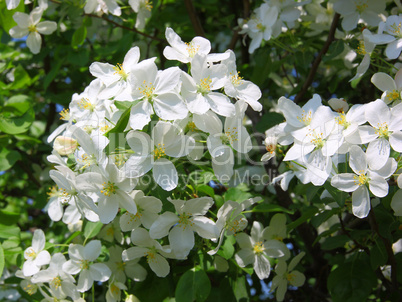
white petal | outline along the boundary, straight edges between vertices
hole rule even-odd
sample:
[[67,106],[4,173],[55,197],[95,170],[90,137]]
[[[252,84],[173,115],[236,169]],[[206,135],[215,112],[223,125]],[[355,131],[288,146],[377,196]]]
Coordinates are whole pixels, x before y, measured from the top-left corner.
[[157,183],[166,191],[170,191],[177,187],[178,181],[178,174],[175,167],[172,162],[164,158],[160,158],[154,163],[153,170],[153,177],[156,182]]
[[33,54],[38,54],[40,51],[41,47],[42,39],[39,33],[35,32],[31,32],[28,36],[27,40],[26,42],[28,47]]
[[378,72],[372,76],[371,81],[379,90],[383,91],[390,90],[388,91],[396,90],[397,88],[394,79],[387,74],[382,72]]
[[257,255],[254,264],[254,270],[260,280],[262,280],[268,278],[270,274],[270,270],[271,268],[269,260],[262,255]]
[[219,236],[217,228],[215,224],[211,219],[201,216],[195,216],[197,217],[193,217],[193,224],[194,222],[193,228],[197,233],[200,237],[210,239],[215,239]]
[[170,231],[169,235],[169,239],[170,245],[172,248],[175,254],[179,259],[184,258],[185,258],[193,247],[194,245],[194,234],[192,229],[188,227],[179,225],[177,225]]
[[353,214],[359,218],[366,218],[370,210],[370,201],[369,192],[366,186],[363,185],[358,188],[352,195],[352,210]]
[[93,240],[91,241],[85,245],[84,250],[84,259],[92,261],[95,261],[99,256],[101,252],[101,242],[98,240]]
[[170,270],[170,268],[169,264],[165,258],[158,254],[155,254],[154,256],[155,258],[148,261],[150,267],[153,271],[158,277],[165,277],[169,274]]
[[390,155],[390,145],[388,141],[384,138],[379,138],[369,143],[368,147],[366,151],[367,156],[367,160],[369,164],[370,169],[375,170],[377,170],[383,167],[386,163]]
[[170,228],[179,221],[179,217],[173,213],[171,212],[166,212],[161,215],[158,218],[151,227],[149,233],[151,237],[152,238],[156,239],[160,239],[168,235]]
[[103,263],[95,263],[91,265],[89,269],[92,279],[96,281],[104,282],[108,280],[111,274],[111,271],[107,265]]
[[387,181],[383,180],[385,179],[381,177],[375,177],[371,175],[369,183],[369,188],[372,193],[376,196],[381,198],[387,196],[389,187]]
[[351,192],[355,191],[359,187],[354,177],[357,175],[350,173],[344,173],[333,176],[331,180],[331,185],[336,188],[343,191],[347,192]]
[[52,21],[44,21],[37,24],[36,28],[37,30],[40,34],[49,35],[53,33],[57,28],[57,23]]
[[393,197],[390,205],[391,207],[394,211],[396,216],[402,216],[402,190],[400,189],[395,193]]

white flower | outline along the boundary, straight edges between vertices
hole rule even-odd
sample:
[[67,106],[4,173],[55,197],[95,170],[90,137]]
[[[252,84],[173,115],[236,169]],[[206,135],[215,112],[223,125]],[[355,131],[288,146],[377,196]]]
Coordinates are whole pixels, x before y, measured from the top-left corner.
[[182,75],[182,84],[181,93],[186,102],[190,112],[198,114],[204,114],[210,109],[220,115],[227,117],[233,115],[235,112],[235,108],[226,95],[213,91],[221,88],[225,85],[227,69],[225,65],[221,64],[217,64],[210,66],[207,61],[207,56],[203,54],[197,53],[193,58],[191,66],[191,76],[183,72]]
[[382,72],[377,73],[372,76],[371,81],[375,86],[383,92],[381,99],[387,104],[392,104],[390,103],[396,104],[401,102],[402,82],[402,68],[396,74],[394,79],[387,74]]
[[[370,157],[370,154],[366,153],[358,146],[352,146],[350,149],[350,154],[349,165],[355,174],[351,173],[346,173],[338,174],[332,177],[331,182],[332,186],[346,192],[352,192],[352,211],[354,215],[360,218],[363,218],[367,216],[370,210],[370,202],[369,189],[376,197],[385,197],[388,193],[388,184],[386,180],[396,169],[396,161],[392,158],[388,159],[385,165],[379,170],[374,171],[369,169],[368,165],[378,160],[376,157]],[[367,187],[368,184],[369,190]]]
[[172,67],[159,72],[153,59],[150,60],[144,60],[132,68],[131,73],[131,81],[132,89],[131,98],[134,100],[142,100],[132,107],[129,121],[130,125],[133,130],[140,130],[151,121],[151,115],[155,112],[162,120],[169,120],[182,119],[187,116],[188,110],[184,102],[180,96],[174,89],[179,85],[181,72],[178,67]]
[[41,266],[45,265],[49,263],[51,259],[50,255],[48,251],[44,250],[46,241],[44,232],[40,229],[36,229],[34,233],[32,241],[32,246],[28,247],[24,252],[24,257],[26,260],[23,265],[22,271],[25,276],[32,276],[40,271]]
[[152,1],[146,0],[129,0],[129,4],[133,10],[133,11],[137,13],[136,23],[135,24],[135,28],[141,30],[145,28],[145,19],[149,18],[151,15],[152,5]]
[[154,221],[158,218],[158,214],[162,209],[162,201],[153,196],[144,196],[143,192],[139,190],[134,190],[130,195],[134,200],[137,206],[137,212],[135,215],[129,212],[124,213],[120,218],[120,227],[123,232],[130,231],[137,228],[142,224],[145,228],[149,229],[152,225]]
[[222,61],[222,64],[226,65],[228,72],[227,80],[225,84],[224,89],[225,93],[229,96],[243,101],[247,103],[256,111],[262,111],[262,105],[258,101],[261,97],[261,91],[258,86],[251,82],[245,80],[241,77],[237,71],[236,64],[236,58],[234,52],[230,50],[225,51],[230,55],[228,59]]
[[147,271],[139,264],[138,265],[139,258],[126,261],[122,261],[122,255],[123,249],[119,246],[113,246],[109,248],[110,255],[109,260],[106,264],[110,269],[112,271],[112,275],[111,279],[115,280],[124,284],[126,281],[127,277],[137,282],[145,280],[147,275]]
[[223,241],[223,235],[231,236],[243,230],[247,225],[247,220],[242,213],[245,209],[249,207],[259,200],[261,198],[251,198],[239,203],[229,200],[224,203],[219,210],[217,214],[217,218],[216,225],[218,232],[220,233],[218,246],[215,249],[208,252],[209,255],[214,255],[219,249]]
[[274,257],[276,258],[284,256],[287,249],[283,243],[277,240],[272,240],[264,241],[263,234],[263,227],[261,223],[254,221],[251,231],[251,237],[244,233],[241,233],[236,236],[236,240],[239,245],[241,250],[235,254],[235,258],[240,267],[244,267],[252,263],[255,273],[257,274],[258,278],[262,280],[269,277],[271,266],[268,257]]
[[20,12],[16,12],[13,16],[13,18],[18,25],[10,29],[9,34],[14,38],[21,38],[28,35],[26,43],[28,47],[33,54],[36,54],[40,52],[41,45],[42,39],[40,34],[48,35],[54,32],[57,28],[57,23],[52,21],[47,21],[39,22],[41,18],[43,13],[43,8],[37,7],[28,15],[24,13]]
[[8,10],[11,10],[17,8],[20,3],[21,0],[6,0],[6,5]]
[[81,191],[88,192],[92,192],[96,194],[98,198],[97,201],[97,208],[93,209],[99,216],[100,221],[105,224],[109,223],[116,217],[119,207],[123,208],[133,214],[136,214],[137,210],[136,204],[128,194],[134,187],[136,183],[131,179],[124,176],[113,163],[108,163],[101,169],[101,173],[95,172],[89,172],[78,175],[76,179],[77,181],[77,188]]
[[356,0],[352,1],[348,0],[339,0],[334,3],[334,10],[338,13],[343,17],[342,26],[345,31],[349,31],[354,29],[359,21],[362,20],[371,26],[377,26],[381,19],[379,15],[384,12],[385,8],[385,1],[369,0]]
[[181,259],[186,257],[190,251],[194,246],[194,232],[197,232],[200,237],[209,239],[218,238],[218,232],[214,222],[204,216],[213,204],[213,199],[209,197],[193,198],[187,201],[181,200],[170,200],[174,205],[178,215],[171,212],[166,212],[159,216],[150,229],[150,237],[156,239],[160,239],[168,235],[171,248],[177,258]]
[[179,61],[183,63],[192,63],[193,57],[197,54],[201,54],[207,56],[207,62],[217,62],[228,58],[230,56],[227,54],[209,54],[211,49],[211,45],[210,41],[202,37],[198,37],[193,38],[191,42],[187,43],[182,41],[179,35],[176,34],[172,28],[167,27],[165,33],[166,38],[170,46],[166,46],[163,52],[164,56],[169,60],[175,60]]
[[64,263],[62,267],[66,273],[74,275],[80,273],[77,286],[77,290],[80,292],[84,292],[91,288],[94,281],[104,282],[108,280],[111,274],[110,270],[105,264],[101,263],[93,263],[99,256],[101,252],[101,242],[98,240],[92,240],[84,246],[77,244],[69,244],[69,254],[70,260]]
[[115,97],[125,89],[128,87],[129,75],[131,71],[131,68],[135,66],[138,62],[140,57],[140,51],[137,46],[130,49],[125,56],[122,64],[118,63],[116,66],[106,63],[95,62],[90,65],[89,70],[92,75],[98,78],[105,84],[106,88],[100,93],[99,97],[107,99],[111,97]]
[[283,301],[286,292],[288,287],[288,283],[293,286],[298,287],[302,286],[304,283],[306,278],[302,273],[294,269],[304,255],[306,253],[302,252],[295,257],[294,257],[288,265],[284,259],[279,259],[275,269],[276,276],[273,278],[272,283],[271,291],[274,291],[276,288],[276,297],[277,301]]
[[116,1],[117,0],[87,0],[85,5],[84,10],[86,14],[90,14],[94,12],[98,14],[102,14],[102,12],[106,14],[110,11],[113,15],[120,16],[121,14],[121,10]]
[[262,40],[267,41],[271,39],[274,23],[277,21],[278,15],[278,8],[275,6],[271,6],[264,2],[261,6],[254,10],[254,14],[248,22],[246,27],[243,27],[242,33],[247,33],[250,37],[252,39],[249,48],[249,53],[253,53],[261,44]]
[[356,75],[351,79],[348,81],[352,81],[357,79],[363,76],[369,68],[371,60],[371,55],[376,45],[377,44],[370,40],[373,35],[368,29],[364,29],[363,32],[363,40],[360,41],[360,44],[357,50],[358,55],[359,54],[364,56],[361,62],[357,67]]
[[123,251],[122,256],[124,262],[140,258],[145,256],[150,267],[158,277],[164,277],[169,274],[170,270],[169,264],[165,258],[166,254],[170,252],[170,248],[167,246],[162,247],[158,242],[150,237],[147,230],[139,228],[132,231],[131,237],[131,241],[135,246]]
[[34,283],[49,283],[51,291],[56,297],[56,298],[60,299],[66,296],[70,296],[74,300],[78,299],[80,296],[76,288],[75,279],[71,275],[67,273],[63,270],[63,266],[66,261],[64,255],[60,253],[57,253],[53,255],[48,268],[39,272],[32,277],[31,281]]
[[[369,38],[371,43],[380,44],[388,44],[385,51],[386,56],[390,59],[394,59],[398,58],[401,52],[402,48],[402,31],[401,33],[402,16],[391,15],[387,19],[385,23],[381,22],[378,29],[378,34],[373,35]],[[377,3],[382,3],[381,1]]]
[[402,104],[399,104],[390,109],[381,99],[370,103],[365,106],[366,110],[365,116],[367,120],[373,128],[368,134],[372,138],[365,153],[370,157],[375,157],[377,160],[370,162],[370,168],[374,170],[380,169],[388,160],[390,153],[390,147],[398,152],[402,152]]
[[107,291],[105,296],[106,300],[106,302],[120,302],[121,300],[121,290],[122,290],[126,291],[127,289],[126,285],[120,282],[116,281],[110,281],[109,284],[108,291]]
[[126,137],[128,144],[134,152],[134,155],[129,158],[124,166],[125,172],[127,177],[140,177],[152,169],[154,179],[164,190],[169,191],[173,190],[178,185],[178,176],[176,168],[170,160],[166,158],[167,156],[177,158],[187,155],[193,146],[193,139],[180,133],[178,127],[168,122],[159,121],[152,130],[152,138],[146,133],[138,131],[130,131]]

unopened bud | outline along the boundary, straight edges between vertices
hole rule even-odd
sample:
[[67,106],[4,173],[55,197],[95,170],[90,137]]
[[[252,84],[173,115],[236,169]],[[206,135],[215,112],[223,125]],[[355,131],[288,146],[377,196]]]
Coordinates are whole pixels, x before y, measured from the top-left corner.
[[55,139],[53,147],[56,152],[57,152],[61,155],[67,155],[71,154],[76,150],[78,146],[78,142],[74,139],[70,137],[59,136]]

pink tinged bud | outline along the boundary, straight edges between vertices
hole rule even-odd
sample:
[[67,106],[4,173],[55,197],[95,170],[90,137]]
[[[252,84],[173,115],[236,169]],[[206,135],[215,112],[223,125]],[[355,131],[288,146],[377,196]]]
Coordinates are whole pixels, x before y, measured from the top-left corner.
[[61,155],[69,155],[73,153],[77,148],[78,146],[78,142],[74,139],[70,137],[59,136],[55,139],[53,147],[55,151],[59,153]]

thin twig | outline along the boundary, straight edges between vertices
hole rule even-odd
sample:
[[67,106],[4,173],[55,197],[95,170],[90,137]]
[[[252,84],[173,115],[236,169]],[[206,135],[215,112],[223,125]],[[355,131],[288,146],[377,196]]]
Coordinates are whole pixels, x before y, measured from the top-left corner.
[[327,52],[329,48],[329,47],[334,40],[334,37],[337,25],[340,18],[340,14],[336,13],[334,16],[327,39],[323,47],[315,59],[312,65],[309,73],[305,82],[304,83],[302,88],[296,96],[294,100],[295,103],[299,103],[306,92],[312,83],[320,63],[323,57]]
[[192,24],[194,28],[196,34],[199,36],[205,37],[205,32],[200,21],[193,5],[192,0],[185,0],[184,2]]
[[125,26],[118,23],[112,20],[107,18],[107,17],[95,15],[96,14],[84,14],[84,15],[92,17],[101,19],[116,26],[139,34],[150,39],[161,42],[161,43],[165,43],[166,41],[162,39],[157,38],[142,32],[134,28]]

